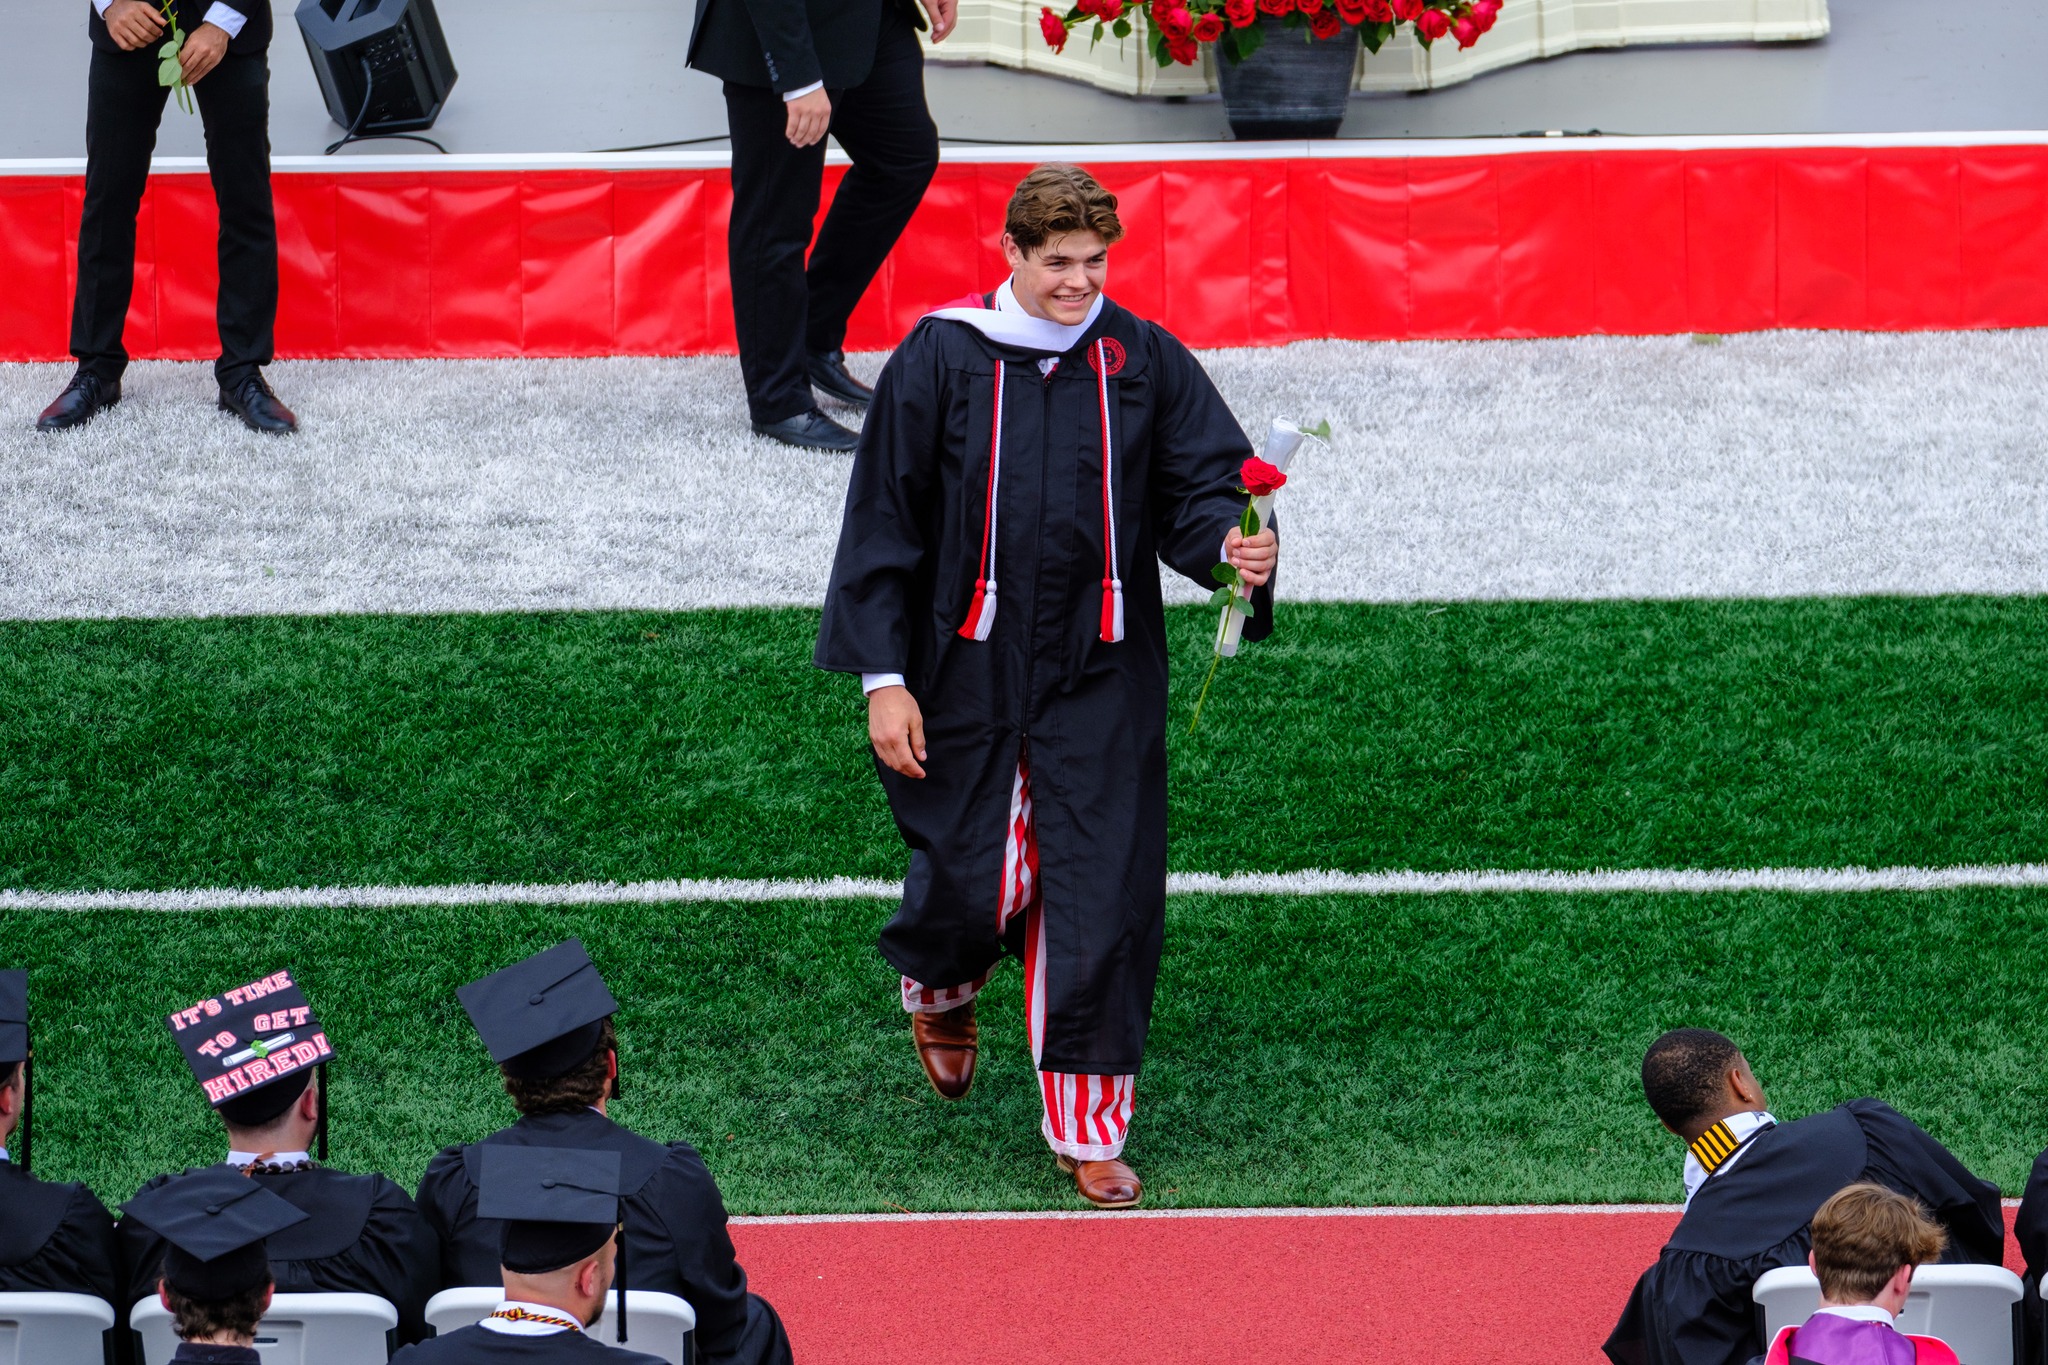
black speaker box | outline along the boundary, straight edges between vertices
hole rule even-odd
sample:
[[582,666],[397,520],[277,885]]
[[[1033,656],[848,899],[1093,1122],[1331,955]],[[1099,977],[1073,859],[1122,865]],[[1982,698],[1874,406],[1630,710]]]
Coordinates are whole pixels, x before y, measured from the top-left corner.
[[360,135],[425,130],[433,125],[458,76],[431,0],[303,0],[294,13],[306,43],[327,108],[335,123]]

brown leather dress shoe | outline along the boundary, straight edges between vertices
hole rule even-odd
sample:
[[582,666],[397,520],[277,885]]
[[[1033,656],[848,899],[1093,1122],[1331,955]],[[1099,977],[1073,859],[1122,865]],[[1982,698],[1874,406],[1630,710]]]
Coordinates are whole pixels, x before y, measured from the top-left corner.
[[975,1018],[974,1001],[969,1001],[948,1011],[913,1013],[912,1018],[913,1040],[924,1071],[934,1090],[944,1099],[957,1100],[965,1096],[972,1086],[978,1050],[978,1028]]
[[1104,1209],[1134,1208],[1141,1202],[1143,1185],[1131,1167],[1119,1159],[1083,1161],[1059,1154],[1056,1161],[1060,1169],[1073,1175],[1078,1193],[1091,1204]]

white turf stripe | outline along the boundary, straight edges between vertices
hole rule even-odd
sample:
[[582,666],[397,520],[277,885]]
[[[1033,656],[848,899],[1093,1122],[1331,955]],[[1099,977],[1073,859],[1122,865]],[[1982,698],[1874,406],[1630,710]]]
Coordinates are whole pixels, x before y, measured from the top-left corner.
[[[762,1226],[891,1223],[1049,1221],[1088,1220],[1119,1222],[1138,1219],[1251,1219],[1364,1218],[1673,1214],[1683,1212],[1683,1204],[1579,1204],[1575,1205],[1362,1207],[1203,1208],[1122,1211],[1114,1214],[1083,1210],[1037,1211],[944,1212],[924,1213],[732,1216],[733,1225]],[[2019,1199],[2003,1199],[2002,1208],[2018,1208]]]
[[[1309,871],[1289,873],[1171,874],[1167,881],[1168,894],[1312,895],[1323,894],[1391,895],[1524,892],[1553,893],[1717,893],[1741,891],[1814,892],[1934,891],[1979,887],[2048,887],[2048,863],[1940,867],[1834,868],[1403,871],[1372,873]],[[487,905],[590,905],[801,900],[892,899],[902,894],[899,882],[839,877],[826,880],[681,879],[619,883],[511,884],[57,892],[0,889],[0,910],[56,911],[317,908],[388,908]]]

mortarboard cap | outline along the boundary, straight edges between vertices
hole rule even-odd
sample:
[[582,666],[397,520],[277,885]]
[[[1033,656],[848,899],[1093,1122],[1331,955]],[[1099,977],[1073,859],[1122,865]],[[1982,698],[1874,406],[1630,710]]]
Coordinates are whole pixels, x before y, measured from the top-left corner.
[[281,1115],[306,1088],[312,1069],[328,1061],[333,1051],[305,996],[288,971],[280,971],[167,1016],[167,1023],[209,1102],[228,1122],[247,1127],[259,1126]]
[[307,1219],[308,1214],[242,1173],[220,1166],[182,1175],[142,1193],[124,1205],[121,1212],[158,1234],[167,1241],[162,1274],[174,1290],[197,1301],[224,1300],[271,1281],[265,1238]]
[[0,1069],[27,1060],[29,1053],[28,1008],[28,972],[23,969],[0,970]]
[[562,1075],[589,1058],[602,1036],[602,1023],[619,1008],[579,940],[571,939],[458,989],[458,997],[493,1059],[514,1079],[538,1080]]
[[599,1250],[614,1235],[620,1221],[620,1156],[614,1151],[517,1146],[493,1143],[482,1146],[477,1216],[502,1220],[501,1265],[518,1274],[542,1274],[573,1265]]

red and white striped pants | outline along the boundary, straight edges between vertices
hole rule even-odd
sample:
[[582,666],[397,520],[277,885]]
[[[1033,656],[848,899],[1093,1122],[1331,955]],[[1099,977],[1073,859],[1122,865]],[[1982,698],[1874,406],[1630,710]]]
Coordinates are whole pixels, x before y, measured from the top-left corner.
[[[1019,912],[1024,915],[1025,997],[1029,1038],[1034,1064],[1040,1060],[1043,1045],[1046,954],[1038,875],[1039,855],[1032,813],[1028,755],[1021,755],[1014,781],[997,917],[999,935]],[[1077,1160],[1107,1160],[1121,1155],[1133,1109],[1135,1075],[1109,1076],[1039,1071],[1044,1113],[1042,1131],[1053,1151]],[[988,979],[987,975],[958,986],[928,988],[908,977],[901,978],[902,1004],[908,1012],[943,1012],[974,999]]]

